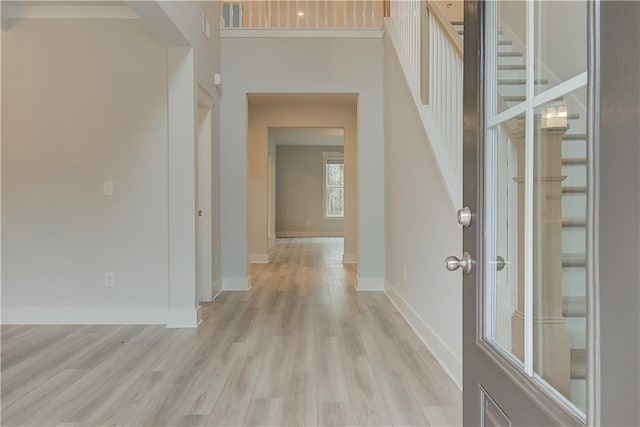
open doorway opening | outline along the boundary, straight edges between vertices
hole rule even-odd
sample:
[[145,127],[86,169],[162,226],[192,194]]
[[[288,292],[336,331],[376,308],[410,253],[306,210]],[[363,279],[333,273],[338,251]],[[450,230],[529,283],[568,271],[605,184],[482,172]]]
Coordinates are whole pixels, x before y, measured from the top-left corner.
[[272,259],[270,248],[277,238],[331,238],[340,240],[332,245],[334,254],[338,253],[338,263],[357,264],[358,254],[357,125],[357,94],[257,94],[248,96],[247,183],[247,243],[249,264],[268,264]]
[[270,160],[275,166],[275,186],[269,195],[269,204],[275,207],[274,231],[277,238],[344,238],[345,188],[344,128],[287,128],[269,128]]

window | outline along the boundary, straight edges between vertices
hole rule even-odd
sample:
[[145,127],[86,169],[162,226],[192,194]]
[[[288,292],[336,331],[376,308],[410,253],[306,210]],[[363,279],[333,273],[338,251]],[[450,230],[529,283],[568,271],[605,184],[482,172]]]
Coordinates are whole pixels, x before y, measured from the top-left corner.
[[324,218],[344,218],[344,159],[342,153],[333,153],[325,152],[323,155],[324,177]]

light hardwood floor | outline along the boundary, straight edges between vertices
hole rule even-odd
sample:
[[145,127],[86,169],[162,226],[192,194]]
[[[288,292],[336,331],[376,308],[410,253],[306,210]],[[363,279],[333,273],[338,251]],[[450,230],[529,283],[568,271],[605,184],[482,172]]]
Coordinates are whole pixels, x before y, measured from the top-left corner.
[[2,425],[97,425],[193,426],[208,425],[459,425],[461,421],[461,393],[382,292],[359,293],[354,289],[356,269],[341,265],[341,239],[278,239],[270,250],[273,262],[267,265],[252,265],[250,270],[253,286],[250,292],[224,292],[213,302],[204,305],[204,322],[198,329],[166,329],[161,326],[2,326],[1,393]]

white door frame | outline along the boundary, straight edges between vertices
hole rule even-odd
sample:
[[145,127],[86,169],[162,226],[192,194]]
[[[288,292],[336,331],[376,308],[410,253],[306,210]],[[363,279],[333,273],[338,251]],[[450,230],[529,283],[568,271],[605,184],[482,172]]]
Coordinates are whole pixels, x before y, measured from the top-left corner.
[[197,259],[197,289],[199,302],[211,301],[213,297],[213,240],[212,213],[213,209],[212,198],[212,127],[213,97],[200,85],[198,91],[197,140],[196,162],[197,166],[197,248],[198,252]]

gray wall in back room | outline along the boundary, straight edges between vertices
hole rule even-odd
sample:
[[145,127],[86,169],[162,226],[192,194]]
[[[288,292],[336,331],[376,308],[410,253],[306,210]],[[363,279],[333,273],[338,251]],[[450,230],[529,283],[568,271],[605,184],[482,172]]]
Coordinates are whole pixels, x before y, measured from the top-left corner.
[[342,152],[343,146],[277,146],[276,178],[276,233],[278,237],[332,237],[343,236],[343,219],[324,219],[323,190],[323,152]]

